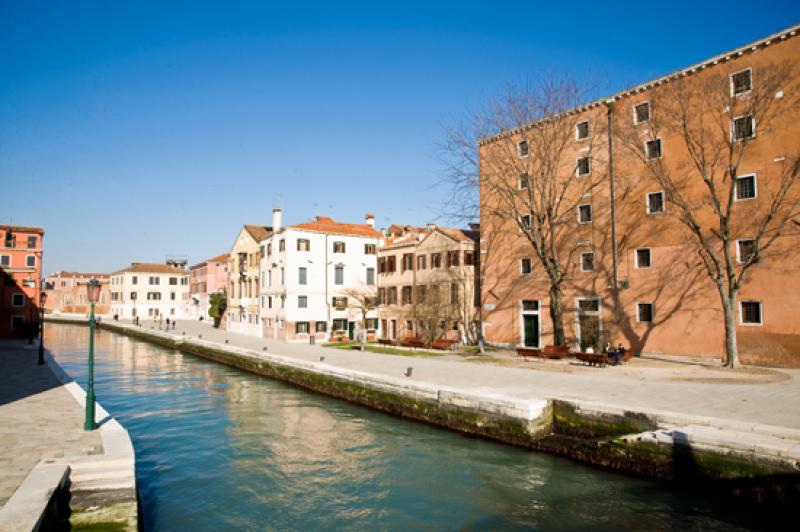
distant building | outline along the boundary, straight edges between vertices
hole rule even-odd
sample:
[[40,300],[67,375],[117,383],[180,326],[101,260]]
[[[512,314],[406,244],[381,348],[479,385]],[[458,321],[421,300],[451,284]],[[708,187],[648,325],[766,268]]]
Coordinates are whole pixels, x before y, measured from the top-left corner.
[[[367,215],[365,224],[340,223],[326,216],[317,216],[314,221],[286,227],[281,226],[281,209],[273,209],[273,232],[259,241],[262,257],[260,270],[261,288],[261,312],[264,337],[285,340],[322,342],[334,338],[354,338],[357,330],[367,330],[369,335],[376,336],[379,326],[375,307],[377,292],[377,251],[382,235],[374,227],[374,216]],[[362,323],[361,308],[365,297],[369,299],[366,323]]]
[[225,322],[227,330],[255,336],[261,336],[261,329],[258,300],[259,294],[259,240],[267,237],[271,232],[271,227],[260,225],[247,224],[242,227],[229,254],[228,265],[228,298]]
[[168,264],[148,263],[133,263],[128,267],[111,274],[111,314],[122,318],[131,319],[137,316],[141,319],[158,317],[180,319],[187,318],[186,308],[189,300],[189,271]]
[[190,267],[190,300],[188,310],[188,317],[194,319],[209,319],[209,295],[219,292],[224,292],[227,287],[229,254],[223,254]]
[[86,286],[93,277],[101,284],[101,290],[99,300],[95,307],[95,313],[100,314],[109,314],[111,301],[110,274],[71,272],[59,271],[45,277],[44,288],[47,295],[46,306],[46,312],[71,313],[88,313],[90,309]]
[[24,337],[31,333],[38,320],[40,303],[43,244],[44,229],[39,227],[31,227],[7,225],[0,225],[0,296],[0,337]]

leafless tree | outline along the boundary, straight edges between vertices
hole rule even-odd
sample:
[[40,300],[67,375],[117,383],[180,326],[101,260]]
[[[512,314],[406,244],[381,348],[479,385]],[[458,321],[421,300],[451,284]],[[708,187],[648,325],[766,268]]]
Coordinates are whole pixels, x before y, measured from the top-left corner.
[[359,311],[361,315],[361,320],[360,325],[362,329],[362,333],[360,339],[360,350],[364,352],[367,339],[367,316],[370,311],[377,309],[378,304],[376,287],[372,285],[362,285],[357,287],[349,288],[343,291],[343,295],[347,297],[348,306]]
[[[601,158],[606,137],[603,133],[605,121],[600,119],[584,125],[585,117],[576,111],[589,95],[589,88],[569,78],[550,77],[522,87],[512,87],[499,99],[490,102],[482,111],[471,113],[455,127],[448,129],[442,151],[449,167],[444,179],[453,189],[454,202],[463,216],[477,212],[477,195],[480,190],[481,241],[508,241],[508,245],[494,246],[498,253],[507,254],[509,245],[517,240],[514,233],[524,237],[549,281],[550,313],[555,344],[565,345],[563,286],[574,266],[580,243],[576,235],[579,217],[578,208],[603,178]],[[482,253],[481,260],[490,265],[492,257]],[[576,139],[581,142],[580,155],[576,158]]]
[[634,124],[629,120],[620,120],[614,135],[626,149],[626,156],[639,161],[649,177],[664,190],[668,213],[677,221],[685,242],[696,254],[703,270],[718,292],[724,316],[726,365],[735,368],[738,364],[736,328],[737,296],[749,273],[798,216],[800,162],[797,139],[791,139],[780,158],[759,167],[757,202],[737,202],[739,193],[747,193],[748,183],[743,180],[764,147],[756,148],[763,137],[777,139],[772,133],[781,127],[780,122],[786,111],[797,107],[799,102],[794,94],[784,95],[782,91],[796,74],[796,66],[789,63],[776,63],[758,68],[758,77],[745,74],[734,80],[731,69],[721,68],[682,76],[652,90],[649,120],[642,124]]

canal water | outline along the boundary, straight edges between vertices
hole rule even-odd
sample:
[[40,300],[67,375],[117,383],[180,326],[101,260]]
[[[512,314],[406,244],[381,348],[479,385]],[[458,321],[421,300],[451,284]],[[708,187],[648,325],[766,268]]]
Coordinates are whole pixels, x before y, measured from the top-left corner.
[[[106,331],[99,331],[96,340],[96,391],[99,402],[129,430],[135,448],[143,525],[147,531],[312,530],[342,529],[349,530],[526,530],[745,530],[761,526],[757,519],[721,501],[669,490],[658,483],[595,470],[558,457],[526,451],[400,419],[191,356]],[[46,327],[46,346],[64,370],[85,387],[87,327],[54,324]]]

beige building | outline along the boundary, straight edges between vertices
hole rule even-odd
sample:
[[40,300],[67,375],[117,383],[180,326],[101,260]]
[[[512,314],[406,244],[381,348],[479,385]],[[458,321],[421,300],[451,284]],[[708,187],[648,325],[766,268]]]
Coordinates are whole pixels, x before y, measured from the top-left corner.
[[477,279],[475,272],[478,261],[477,247],[478,239],[477,227],[467,230],[431,225],[426,228],[391,226],[384,245],[378,251],[378,291],[380,303],[381,338],[401,341],[411,337],[427,343],[443,338],[464,343],[474,343],[478,340],[479,314]]
[[242,227],[228,255],[228,276],[227,307],[225,321],[227,330],[260,337],[262,333],[259,312],[259,272],[261,255],[259,241],[270,235],[272,230],[270,226],[254,225],[249,224]]
[[109,274],[70,272],[59,271],[45,277],[44,287],[47,297],[45,308],[47,312],[68,313],[88,313],[90,309],[86,286],[90,279],[97,279],[101,286],[101,290],[99,300],[95,307],[95,313],[100,314],[108,314],[110,310],[109,304],[111,299]]

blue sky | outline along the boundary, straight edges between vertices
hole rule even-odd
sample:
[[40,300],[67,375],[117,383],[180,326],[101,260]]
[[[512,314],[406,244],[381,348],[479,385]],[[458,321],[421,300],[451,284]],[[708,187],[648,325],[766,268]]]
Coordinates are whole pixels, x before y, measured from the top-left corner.
[[0,223],[45,226],[45,270],[114,271],[133,261],[162,262],[167,254],[187,255],[191,264],[229,250],[242,223],[270,223],[273,206],[283,207],[285,223],[299,223],[321,213],[343,221],[360,222],[366,212],[375,212],[378,224],[440,222],[440,206],[449,200],[446,188],[434,186],[443,169],[434,149],[442,139],[443,125],[498,93],[507,85],[554,71],[601,81],[603,94],[637,83],[762,37],[800,21],[800,2],[613,3],[600,8],[595,3],[479,2],[338,2],[334,3],[200,2],[0,2]]

